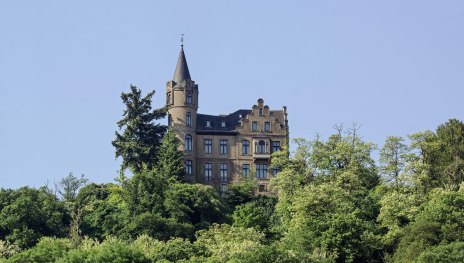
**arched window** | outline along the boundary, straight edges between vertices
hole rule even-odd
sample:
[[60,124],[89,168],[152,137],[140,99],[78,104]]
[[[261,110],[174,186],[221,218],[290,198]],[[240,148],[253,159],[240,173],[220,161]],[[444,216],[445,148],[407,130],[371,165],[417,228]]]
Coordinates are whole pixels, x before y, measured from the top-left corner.
[[185,137],[185,144],[184,146],[186,151],[192,151],[192,136],[188,134]]
[[186,115],[186,125],[187,127],[191,127],[192,123],[192,117],[190,112],[187,112]]
[[266,144],[262,139],[260,142],[259,140],[257,151],[257,153],[265,153],[265,150]]
[[261,108],[259,108],[259,116],[263,116],[263,109]]

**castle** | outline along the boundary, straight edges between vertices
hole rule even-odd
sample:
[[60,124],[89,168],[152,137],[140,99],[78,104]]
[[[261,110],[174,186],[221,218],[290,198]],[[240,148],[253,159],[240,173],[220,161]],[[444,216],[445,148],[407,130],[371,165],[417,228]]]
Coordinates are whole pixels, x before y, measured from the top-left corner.
[[270,169],[270,159],[273,152],[281,150],[282,145],[288,140],[288,123],[286,106],[281,110],[271,110],[261,98],[251,109],[241,109],[227,115],[209,115],[197,113],[199,105],[198,100],[199,92],[198,85],[191,79],[184,51],[182,44],[173,79],[166,84],[166,101],[168,108],[168,124],[175,132],[181,143],[180,147],[184,154],[186,174],[187,181],[212,185],[217,191],[226,192],[230,183],[237,182],[243,176],[255,176],[258,182],[260,192],[264,193],[268,192],[268,185],[270,178],[278,173],[278,168]]

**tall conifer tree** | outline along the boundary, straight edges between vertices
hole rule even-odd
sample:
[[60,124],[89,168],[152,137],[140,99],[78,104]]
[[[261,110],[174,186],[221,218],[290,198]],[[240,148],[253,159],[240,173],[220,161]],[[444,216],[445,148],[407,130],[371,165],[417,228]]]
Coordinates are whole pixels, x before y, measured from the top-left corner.
[[142,97],[142,91],[132,84],[130,87],[131,91],[127,93],[122,93],[121,98],[126,107],[123,113],[123,119],[117,122],[119,128],[124,130],[122,134],[115,132],[116,138],[112,143],[116,150],[116,157],[122,157],[122,171],[129,168],[136,172],[141,171],[144,166],[150,169],[154,167],[158,160],[157,153],[162,138],[166,130],[166,126],[153,122],[165,117],[166,113],[166,108],[161,108],[153,110],[151,105],[153,96],[155,92],[153,91]]

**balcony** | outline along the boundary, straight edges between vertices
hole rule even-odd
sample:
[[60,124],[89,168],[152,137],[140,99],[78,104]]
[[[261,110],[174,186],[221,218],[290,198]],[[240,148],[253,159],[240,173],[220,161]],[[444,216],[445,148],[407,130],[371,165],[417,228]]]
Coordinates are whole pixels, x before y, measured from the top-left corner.
[[269,159],[271,158],[271,154],[269,153],[262,153],[256,152],[254,153],[253,154],[253,158],[256,159]]

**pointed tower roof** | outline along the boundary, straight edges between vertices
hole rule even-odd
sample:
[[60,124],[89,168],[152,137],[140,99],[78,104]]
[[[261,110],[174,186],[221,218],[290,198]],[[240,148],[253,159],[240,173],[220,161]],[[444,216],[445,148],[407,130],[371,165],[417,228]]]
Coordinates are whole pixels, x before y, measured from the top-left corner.
[[173,79],[176,83],[180,83],[184,80],[191,80],[191,79],[188,67],[183,48],[183,45],[181,45],[181,49],[180,51],[178,60]]

